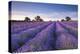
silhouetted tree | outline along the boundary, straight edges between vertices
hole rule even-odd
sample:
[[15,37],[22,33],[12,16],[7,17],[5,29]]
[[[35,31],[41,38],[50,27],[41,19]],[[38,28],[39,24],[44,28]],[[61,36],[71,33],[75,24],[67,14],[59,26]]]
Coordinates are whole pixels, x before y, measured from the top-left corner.
[[35,20],[39,22],[43,21],[44,20],[39,17],[41,16],[37,16],[36,15]]
[[43,21],[43,19],[39,19],[39,21]]
[[31,21],[29,17],[25,17],[25,21],[30,22]]
[[35,19],[37,21],[39,21],[40,17],[41,16],[36,16]]
[[62,22],[66,20],[62,19],[61,19]]
[[70,21],[72,19],[69,17],[64,18],[67,20],[65,21]]
[[33,18],[32,22],[36,22]]

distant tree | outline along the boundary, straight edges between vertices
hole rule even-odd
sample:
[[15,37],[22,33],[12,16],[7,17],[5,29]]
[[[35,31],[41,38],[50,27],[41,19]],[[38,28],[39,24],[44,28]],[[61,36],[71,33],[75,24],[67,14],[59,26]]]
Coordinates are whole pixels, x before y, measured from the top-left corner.
[[61,19],[62,22],[66,20],[62,19]]
[[65,21],[70,21],[72,19],[69,17],[64,18],[67,20]]
[[32,22],[36,22],[33,18]]
[[43,21],[43,19],[39,19],[39,21]]
[[25,21],[30,22],[31,21],[29,17],[25,17]]
[[35,19],[35,20],[39,22],[43,21],[43,18],[42,20],[40,16],[36,16]]
[[40,17],[41,16],[36,16],[35,19],[37,21],[39,21]]

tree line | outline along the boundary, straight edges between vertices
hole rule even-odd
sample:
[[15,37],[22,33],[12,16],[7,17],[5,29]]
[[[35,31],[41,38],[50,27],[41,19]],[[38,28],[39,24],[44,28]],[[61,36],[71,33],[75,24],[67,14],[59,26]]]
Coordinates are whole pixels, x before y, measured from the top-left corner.
[[[36,16],[32,21],[31,20],[29,17],[25,17],[25,20],[23,21],[31,22],[43,22],[44,21],[40,16]],[[62,23],[64,21],[71,21],[71,18],[67,16],[65,19],[61,19]]]
[[[35,21],[39,22],[42,22],[43,20],[40,16],[36,16],[35,19],[32,20],[32,22],[37,22]],[[29,17],[25,17],[25,21],[30,22],[31,22],[31,19]]]
[[71,18],[69,17],[64,18],[66,19],[61,19],[62,23],[64,21],[71,21]]

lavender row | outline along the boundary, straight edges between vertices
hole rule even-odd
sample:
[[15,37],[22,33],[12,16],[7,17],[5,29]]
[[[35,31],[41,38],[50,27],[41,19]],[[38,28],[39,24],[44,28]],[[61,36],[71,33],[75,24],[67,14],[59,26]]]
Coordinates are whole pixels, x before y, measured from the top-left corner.
[[11,32],[12,34],[19,33],[19,32],[24,30],[27,29],[32,28],[30,27],[35,27],[44,23],[33,23],[31,24],[23,24],[23,25],[16,28],[11,28]]
[[26,42],[31,39],[35,37],[35,35],[46,27],[50,24],[52,23],[50,22],[48,23],[46,23],[37,27],[31,28],[27,30],[23,31],[20,33],[16,34],[12,34],[11,36],[11,40],[12,42],[11,41],[12,47],[12,51],[16,50],[17,49],[21,46]]
[[[74,35],[70,34],[67,29],[63,27],[60,23],[61,22],[58,23],[57,21],[56,26],[56,37],[57,35],[56,44],[56,49],[70,49],[77,48],[78,41],[74,36]],[[73,33],[74,34],[74,30]],[[65,25],[66,27],[66,24]]]
[[72,27],[77,28],[78,26],[78,22],[76,21],[71,21],[69,22],[64,22],[64,24],[65,24]]
[[[73,35],[74,37],[78,38],[78,28],[74,28],[73,26],[67,25],[65,23],[61,22],[59,22],[60,25],[64,27],[62,28],[65,28],[68,32],[69,33]],[[75,24],[74,23],[74,25],[75,25]]]
[[20,48],[15,52],[24,52],[33,51],[37,51],[48,50],[55,49],[55,34],[54,36],[55,28],[54,30],[55,26],[55,23],[50,24],[47,28],[44,29],[40,32],[32,39],[27,42]]

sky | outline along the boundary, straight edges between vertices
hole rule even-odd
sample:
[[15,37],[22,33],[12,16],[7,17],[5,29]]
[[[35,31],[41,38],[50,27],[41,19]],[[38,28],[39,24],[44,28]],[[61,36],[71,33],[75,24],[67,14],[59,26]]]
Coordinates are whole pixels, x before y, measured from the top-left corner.
[[54,20],[52,21],[58,20],[65,19],[65,17],[69,16],[70,17],[74,20],[77,20],[78,16],[78,6],[76,5],[69,5],[61,4],[57,4],[43,3],[37,3],[27,2],[23,2],[13,1],[11,4],[11,19],[14,20],[23,20],[26,18],[24,17],[29,17],[31,20],[35,18],[36,16],[40,16],[44,21]]

